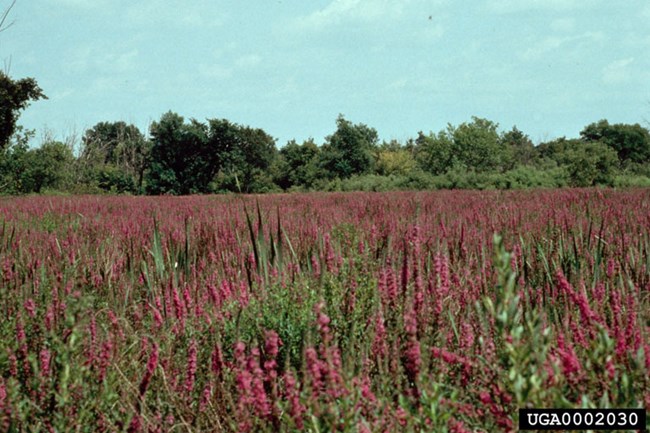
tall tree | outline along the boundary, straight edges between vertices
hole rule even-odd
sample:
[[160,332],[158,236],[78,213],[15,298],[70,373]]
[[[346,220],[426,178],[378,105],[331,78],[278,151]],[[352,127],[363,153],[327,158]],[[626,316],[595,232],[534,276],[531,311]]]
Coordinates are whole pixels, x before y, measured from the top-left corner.
[[513,168],[518,165],[532,165],[536,160],[538,155],[534,145],[528,136],[514,126],[511,130],[506,132],[501,135],[500,140],[504,159],[503,162],[504,169],[508,170]]
[[448,125],[447,131],[441,131],[437,134],[430,132],[427,136],[422,132],[418,132],[418,137],[415,141],[415,151],[416,159],[422,169],[435,175],[443,174],[453,166],[457,161],[457,156],[455,152],[453,137],[454,126]]
[[150,132],[152,139],[151,162],[147,178],[147,192],[154,194],[187,194],[208,192],[210,182],[218,170],[219,166],[219,156],[207,141],[207,126],[193,119],[187,124],[183,117],[173,112],[169,112],[161,116],[160,121],[152,123]]
[[262,129],[239,125],[224,119],[208,119],[208,142],[211,149],[219,155],[219,176],[216,188],[244,192],[262,192],[273,188],[273,183],[269,171],[270,167],[277,157],[277,150],[275,146],[275,139],[269,135]]
[[[142,188],[144,172],[147,166],[150,149],[150,144],[136,126],[120,121],[118,122],[101,122],[86,131],[82,139],[83,147],[79,159],[91,171],[104,178],[101,182],[110,189],[114,186],[119,190],[126,190],[132,192],[138,191]],[[116,182],[121,185],[112,185]]]
[[437,134],[430,133],[428,136],[420,132],[416,142],[416,156],[422,168],[434,174],[443,174],[455,165],[479,172],[493,171],[499,169],[504,169],[508,158],[506,148],[502,144],[497,130],[498,124],[486,119],[472,117],[472,121],[463,123],[456,127],[448,123],[446,130],[441,131]]
[[599,141],[607,145],[615,150],[622,165],[624,166],[630,162],[638,164],[645,164],[650,163],[650,131],[638,124],[611,124],[606,120],[601,120],[585,127],[580,134],[584,140],[591,142],[595,141]]
[[334,133],[326,138],[326,143],[323,147],[321,154],[322,167],[333,177],[346,178],[356,174],[364,174],[371,170],[373,162],[373,151],[378,142],[378,135],[376,130],[364,124],[355,124],[345,119],[343,115],[339,115],[336,121],[337,129]]
[[20,111],[25,109],[29,105],[30,101],[35,101],[41,99],[47,99],[34,78],[26,78],[18,80],[14,80],[0,70],[0,148],[5,148],[16,129],[16,124]]
[[476,117],[472,117],[472,122],[467,123],[463,123],[454,129],[452,134],[454,145],[454,152],[460,162],[468,168],[473,169],[479,172],[492,171],[501,168],[504,158],[503,148],[500,144],[498,132],[497,133],[498,124],[486,119]]
[[185,194],[210,192],[214,190],[225,190],[248,192],[260,192],[272,188],[272,181],[268,171],[276,156],[275,140],[262,130],[232,123],[224,119],[211,119],[205,124],[193,119],[188,123],[176,113],[168,112],[162,116],[161,120],[152,124],[151,131],[152,141],[151,160],[147,181],[147,191],[156,194]]
[[48,188],[57,189],[65,189],[67,185],[66,180],[70,175],[74,157],[72,151],[69,146],[61,142],[53,141],[43,143],[39,148],[27,150],[24,161],[25,166],[20,177],[21,192],[28,193],[32,192],[39,193],[44,189]]
[[320,150],[313,140],[312,138],[299,144],[294,140],[289,141],[279,152],[281,159],[277,182],[281,187],[285,189],[296,186],[312,187],[319,176],[319,170],[317,164]]
[[541,157],[554,162],[568,171],[570,186],[582,187],[598,185],[612,185],[618,161],[615,150],[600,141],[590,142],[578,139],[567,139],[563,137],[539,145],[538,149]]

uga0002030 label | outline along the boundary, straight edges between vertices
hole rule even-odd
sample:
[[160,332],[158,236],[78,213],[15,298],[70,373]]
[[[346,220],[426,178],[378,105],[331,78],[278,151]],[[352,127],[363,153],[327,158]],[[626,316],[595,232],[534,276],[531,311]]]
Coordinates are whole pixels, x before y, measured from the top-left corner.
[[646,426],[646,409],[627,409],[519,409],[519,430],[644,430]]

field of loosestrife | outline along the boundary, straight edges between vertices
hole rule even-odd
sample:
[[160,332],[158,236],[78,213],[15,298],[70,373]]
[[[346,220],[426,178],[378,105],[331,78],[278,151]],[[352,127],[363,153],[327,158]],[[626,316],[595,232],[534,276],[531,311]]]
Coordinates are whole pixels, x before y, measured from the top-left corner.
[[650,190],[573,190],[500,192],[428,192],[166,197],[32,197],[0,199],[0,432],[39,432],[511,432],[517,430],[518,408],[650,408]]

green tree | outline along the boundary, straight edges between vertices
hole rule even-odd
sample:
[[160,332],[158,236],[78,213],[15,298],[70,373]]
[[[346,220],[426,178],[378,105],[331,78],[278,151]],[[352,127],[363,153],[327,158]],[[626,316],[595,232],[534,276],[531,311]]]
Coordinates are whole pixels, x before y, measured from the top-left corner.
[[436,175],[443,174],[453,168],[460,170],[470,170],[478,172],[486,172],[507,169],[509,156],[507,148],[502,142],[497,131],[498,124],[486,119],[473,117],[471,122],[466,122],[456,127],[448,123],[447,129],[435,134],[424,135],[421,131],[416,141],[416,158],[424,170]]
[[32,78],[26,78],[18,80],[14,80],[0,70],[0,147],[5,148],[8,144],[11,137],[16,130],[16,124],[20,111],[26,109],[30,102],[42,99],[47,99],[42,90],[37,84],[36,80]]
[[19,125],[6,147],[0,149],[0,192],[10,194],[16,194],[22,192],[21,183],[21,175],[25,172],[26,166],[25,155],[29,149],[29,141],[34,138],[35,132],[32,130],[26,130]]
[[500,142],[497,130],[498,124],[486,119],[476,117],[472,117],[472,122],[467,123],[463,123],[454,129],[449,131],[453,137],[454,149],[454,156],[466,167],[481,172],[494,171],[502,168],[505,154]]
[[453,167],[457,161],[457,157],[455,154],[455,147],[453,139],[453,127],[449,125],[447,131],[440,131],[437,135],[432,132],[427,135],[420,131],[415,142],[415,149],[416,159],[420,166],[423,170],[432,174],[437,175],[443,174]]
[[366,174],[372,169],[373,159],[373,151],[378,141],[378,135],[376,130],[364,124],[353,124],[340,114],[336,121],[337,129],[334,133],[326,138],[326,143],[321,150],[321,166],[330,177],[338,177],[344,179],[356,174]]
[[500,140],[504,159],[503,166],[505,170],[510,170],[520,165],[532,165],[536,162],[538,154],[530,138],[515,126],[511,130],[506,132],[501,135]]
[[386,176],[392,175],[405,176],[417,169],[417,162],[410,151],[403,149],[399,149],[397,150],[380,150],[377,156],[376,169],[378,174]]
[[289,141],[279,152],[279,165],[278,174],[276,180],[277,184],[284,189],[294,186],[312,187],[320,176],[318,165],[318,161],[320,149],[314,142],[312,138],[299,144],[294,140]]
[[42,144],[40,148],[31,149],[24,153],[23,159],[24,169],[20,177],[20,192],[27,193],[39,193],[46,189],[56,189],[61,190],[66,189],[74,160],[74,156],[71,149],[64,143],[56,141],[51,141]]
[[270,170],[277,157],[277,150],[275,146],[275,139],[261,129],[236,124],[224,119],[209,119],[208,124],[208,146],[219,155],[219,174],[213,188],[219,190],[239,191],[248,193],[257,192],[263,192],[275,189]]
[[569,177],[572,186],[584,187],[589,186],[602,185],[613,186],[614,178],[618,161],[616,152],[605,144],[600,142],[589,142],[585,143],[581,142],[580,145],[574,147],[567,154]]
[[120,122],[101,122],[86,131],[82,139],[83,146],[79,159],[79,164],[84,167],[89,177],[96,181],[102,189],[120,192],[139,192],[143,186],[144,173],[147,167],[150,150],[150,144],[136,126]]
[[612,185],[618,162],[617,154],[612,148],[601,142],[588,142],[578,139],[567,139],[563,137],[552,141],[540,144],[538,149],[542,158],[553,161],[559,166],[568,170],[569,182],[571,186],[584,187],[598,185]]
[[590,142],[599,141],[604,143],[616,151],[621,164],[624,166],[629,163],[646,164],[650,163],[650,131],[638,124],[611,124],[606,120],[601,120],[585,127],[580,134],[583,139]]
[[572,146],[579,146],[580,140],[572,139],[566,139],[564,136],[550,141],[541,143],[540,142],[536,149],[540,158],[545,162],[550,161],[554,162],[559,165],[566,163],[566,155]]
[[169,112],[162,115],[160,121],[152,123],[150,132],[152,139],[151,162],[147,177],[146,191],[153,194],[187,194],[209,192],[209,184],[219,169],[220,163],[219,154],[208,140],[208,130],[206,125],[194,120],[186,123],[183,117],[173,112]]

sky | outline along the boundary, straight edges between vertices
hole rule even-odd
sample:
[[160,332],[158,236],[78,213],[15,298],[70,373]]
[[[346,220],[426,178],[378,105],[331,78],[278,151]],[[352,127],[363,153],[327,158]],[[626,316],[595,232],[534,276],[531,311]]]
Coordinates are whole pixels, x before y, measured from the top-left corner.
[[[15,23],[0,35],[0,62],[12,78],[34,77],[49,99],[35,102],[20,115],[19,124],[36,131],[38,136],[77,137],[100,121],[123,121],[134,124],[146,133],[151,123],[170,110],[190,119],[224,118],[239,124],[261,128],[275,138],[279,148],[292,138],[299,142],[312,138],[319,144],[336,129],[336,119],[341,113],[348,120],[374,127],[383,141],[415,139],[419,131],[434,132],[480,117],[495,121],[503,132],[517,126],[536,143],[562,136],[577,137],[584,126],[604,118],[613,123],[640,123],[650,127],[650,0],[331,0],[17,0],[9,18]],[[11,0],[0,0],[2,10]]]

